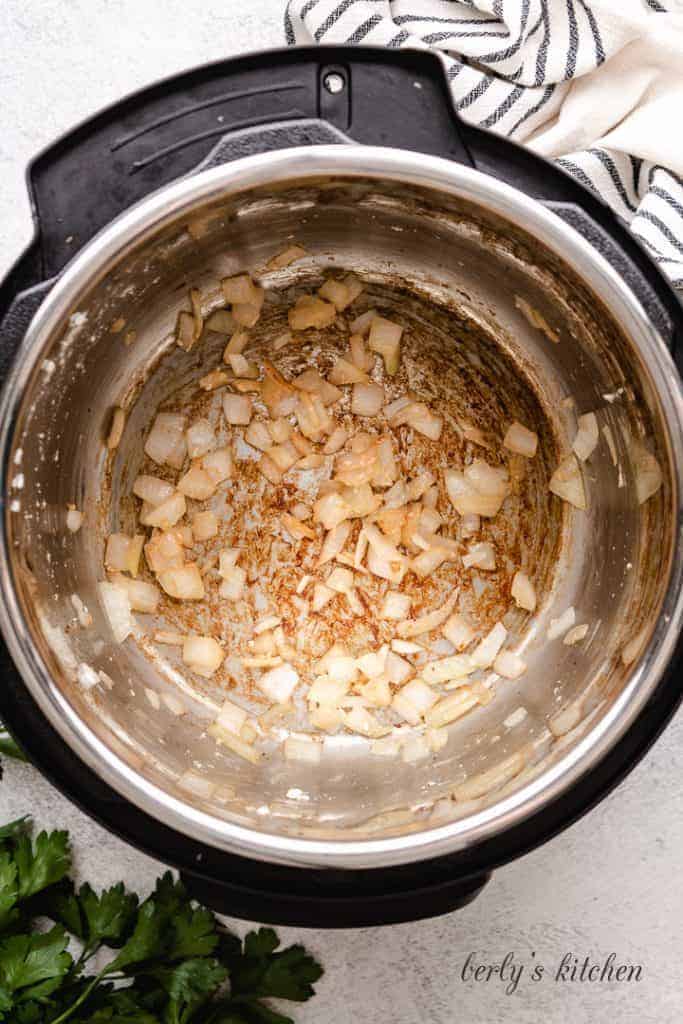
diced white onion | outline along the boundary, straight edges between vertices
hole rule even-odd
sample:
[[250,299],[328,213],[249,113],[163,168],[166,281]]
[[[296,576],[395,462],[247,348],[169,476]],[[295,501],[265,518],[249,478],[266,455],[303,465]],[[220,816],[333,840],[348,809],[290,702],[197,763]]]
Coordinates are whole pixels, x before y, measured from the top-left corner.
[[186,637],[183,645],[182,658],[191,670],[208,679],[214,674],[223,662],[225,655],[221,646],[213,637],[191,635]]
[[398,623],[397,632],[405,640],[439,628],[450,615],[457,600],[457,592],[447,599],[441,607],[414,620],[406,620]]
[[316,565],[321,566],[336,558],[345,546],[351,531],[351,523],[345,520],[327,533]]
[[433,728],[439,728],[449,724],[461,717],[479,702],[469,686],[462,686],[453,693],[440,700],[427,711],[425,717],[426,724]]
[[571,646],[579,642],[584,639],[588,632],[589,628],[589,624],[581,624],[570,629],[563,638],[563,645]]
[[499,675],[508,679],[517,679],[526,672],[527,666],[523,659],[513,652],[509,651],[503,651],[497,655],[493,663],[493,670]]
[[391,375],[396,375],[400,365],[400,345],[403,327],[385,318],[378,316],[374,316],[371,321],[368,343],[370,350],[378,353],[383,358],[386,372]]
[[204,583],[197,567],[194,563],[189,563],[181,568],[167,570],[159,573],[158,580],[163,590],[172,597],[181,600],[201,600],[205,595]]
[[222,729],[239,736],[248,716],[245,710],[226,698],[215,720],[216,724]]
[[303,258],[307,255],[306,251],[301,245],[293,245],[288,247],[280,253],[270,259],[267,263],[268,270],[279,270],[289,266],[290,264]]
[[137,576],[144,539],[143,535],[136,535],[132,537],[119,533],[113,533],[108,538],[105,553],[104,561],[106,569],[122,572],[129,572],[133,577]]
[[385,664],[385,668],[384,672],[389,682],[397,685],[401,685],[406,682],[409,678],[415,674],[412,664],[402,657],[397,652],[390,650],[387,654]]
[[581,461],[585,461],[592,453],[597,445],[599,438],[599,433],[597,419],[595,413],[591,412],[578,417],[578,431],[575,437],[572,448],[574,453]]
[[630,446],[630,452],[635,480],[636,492],[638,504],[642,505],[660,489],[663,481],[663,477],[660,465],[654,455],[639,441],[633,440]]
[[129,599],[125,590],[113,583],[101,582],[98,585],[105,614],[113,634],[116,643],[122,643],[134,630],[135,623],[131,611]]
[[[155,527],[163,530],[167,530],[174,526],[185,515],[186,509],[185,495],[177,490],[170,498],[140,514],[140,523],[146,526]],[[189,475],[187,474],[181,479],[180,484]]]
[[370,328],[372,322],[377,316],[377,311],[374,309],[369,309],[354,319],[350,324],[350,331],[354,334],[364,336]]
[[515,420],[508,429],[503,440],[503,445],[511,451],[524,457],[529,458],[533,458],[536,454],[538,443],[538,435]]
[[380,412],[385,400],[385,394],[384,390],[380,385],[373,383],[356,383],[353,387],[351,403],[351,411],[354,415],[366,417],[376,416]]
[[581,469],[575,455],[573,453],[564,458],[550,478],[549,485],[550,491],[565,501],[582,510],[587,510],[587,505]]
[[233,472],[234,467],[231,449],[228,447],[222,447],[204,456],[201,461],[201,466],[204,472],[209,476],[215,487],[231,477]]
[[492,665],[504,643],[507,637],[507,631],[502,623],[498,622],[474,649],[470,656],[473,664],[477,667],[482,668],[487,668]]
[[83,521],[83,514],[75,508],[71,507],[67,509],[66,524],[67,528],[70,532],[75,533],[80,529]]
[[519,569],[513,577],[511,588],[511,595],[518,607],[533,612],[536,607],[537,598],[535,589],[528,575]]
[[182,468],[186,453],[185,429],[186,423],[185,415],[170,413],[158,413],[144,446],[144,451],[153,461],[159,465],[167,464],[176,469]]
[[323,328],[332,324],[336,317],[337,311],[334,305],[316,296],[308,295],[302,295],[296,302],[294,306],[288,312],[288,320],[291,330],[305,330],[311,328]]
[[195,514],[192,518],[192,528],[194,539],[200,543],[212,538],[218,533],[218,520],[217,516],[213,511],[207,510]]
[[495,549],[490,542],[480,542],[471,546],[468,552],[462,559],[463,565],[467,568],[475,567],[487,571],[492,571],[496,569]]
[[412,725],[417,725],[430,708],[437,702],[438,696],[422,679],[413,679],[404,686],[392,699],[392,708]]
[[223,410],[226,421],[232,425],[248,425],[251,419],[253,410],[252,400],[250,396],[230,393],[226,393],[223,398]]
[[221,571],[222,581],[219,590],[219,595],[227,600],[236,601],[242,598],[247,577],[246,571],[240,567],[236,566],[228,567]]
[[134,482],[133,487],[133,493],[147,503],[153,506],[158,506],[172,496],[176,489],[169,483],[157,477],[143,474],[138,476]]
[[115,450],[118,446],[122,437],[125,424],[125,412],[121,407],[115,407],[113,414],[109,434],[107,440],[107,446],[109,450]]
[[129,579],[121,576],[115,582],[126,590],[131,610],[149,614],[156,612],[161,593],[154,584],[145,581]]
[[442,628],[442,632],[446,638],[457,650],[461,650],[468,646],[475,637],[475,632],[471,625],[463,616],[458,613],[454,613],[448,619]]
[[263,674],[256,682],[257,687],[271,700],[276,703],[284,704],[288,703],[299,681],[298,672],[289,664],[285,663]]
[[215,432],[211,424],[207,419],[201,418],[192,423],[188,428],[186,432],[186,439],[188,455],[191,459],[198,458],[206,454],[216,446],[216,439]]
[[422,675],[426,683],[436,684],[450,681],[456,679],[464,679],[476,669],[468,655],[456,654],[437,660],[429,662],[422,667]]

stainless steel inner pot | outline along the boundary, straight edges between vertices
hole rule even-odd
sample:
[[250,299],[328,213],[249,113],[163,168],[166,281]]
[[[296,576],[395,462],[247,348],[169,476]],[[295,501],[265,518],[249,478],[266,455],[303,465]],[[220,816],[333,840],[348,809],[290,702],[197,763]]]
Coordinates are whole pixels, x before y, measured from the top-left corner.
[[[2,466],[6,511],[2,535],[2,629],[30,692],[69,745],[116,790],[159,820],[215,847],[270,861],[355,868],[404,863],[462,849],[528,818],[593,767],[636,718],[665,669],[681,624],[680,512],[683,406],[679,379],[664,343],[623,281],[583,238],[540,204],[485,175],[443,160],[401,151],[351,146],[291,150],[250,158],[177,182],[124,214],[81,251],[49,294],[26,334],[2,397]],[[98,599],[104,536],[126,517],[125,496],[140,462],[143,434],[159,402],[218,363],[223,339],[208,337],[190,354],[173,345],[173,327],[192,284],[209,296],[222,276],[259,267],[295,239],[308,249],[307,259],[265,279],[276,309],[282,289],[318,279],[325,268],[351,268],[379,292],[422,312],[446,362],[457,352],[485,377],[490,396],[529,393],[540,410],[549,462],[570,451],[579,412],[596,411],[604,433],[584,475],[590,508],[584,513],[543,496],[551,515],[533,520],[529,543],[543,561],[543,602],[532,619],[511,616],[530,668],[524,678],[495,683],[495,700],[451,726],[448,744],[431,758],[411,764],[370,755],[367,742],[343,735],[327,744],[319,767],[272,758],[255,767],[217,746],[204,731],[222,697],[208,685],[198,692],[173,665],[149,658],[142,643],[114,644]],[[636,499],[634,446],[644,445],[655,454],[664,476],[660,492],[640,506]],[[589,629],[585,641],[571,647],[545,639],[549,622],[572,604]],[[115,405],[129,411],[123,442],[112,458],[104,445]],[[145,691],[183,693],[189,712],[181,717],[150,703]],[[83,527],[75,534],[65,527],[69,503],[84,511]],[[95,622],[86,629],[78,624],[73,594],[86,605]],[[109,330],[118,317],[126,320],[124,332]],[[533,325],[535,310],[552,329]],[[94,686],[92,670],[106,675]]]

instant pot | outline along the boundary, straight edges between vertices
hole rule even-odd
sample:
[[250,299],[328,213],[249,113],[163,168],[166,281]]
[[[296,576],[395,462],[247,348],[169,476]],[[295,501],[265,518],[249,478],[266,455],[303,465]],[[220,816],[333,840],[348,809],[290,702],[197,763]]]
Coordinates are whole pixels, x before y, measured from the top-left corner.
[[[248,919],[317,927],[375,925],[441,914],[472,901],[496,867],[543,843],[592,807],[634,766],[670,718],[680,698],[683,399],[678,371],[683,335],[682,308],[665,278],[613,212],[564,172],[520,147],[457,119],[442,62],[430,52],[320,47],[262,53],[199,68],[131,96],[80,126],[34,160],[28,174],[36,235],[0,287],[1,453],[3,509],[0,623],[5,643],[0,715],[39,769],[72,800],[114,833],[179,870],[193,895],[221,912]],[[180,717],[150,706],[143,694],[156,669],[133,644],[112,644],[97,597],[104,537],[135,471],[135,452],[158,402],[221,348],[185,352],[168,342],[188,288],[263,263],[296,239],[308,250],[300,275],[340,267],[433,304],[455,346],[478,334],[497,344],[538,395],[559,437],[572,437],[577,414],[598,409],[605,442],[585,474],[588,511],[562,510],[558,567],[534,624],[528,676],[501,686],[495,700],[456,724],[444,749],[415,765],[375,757],[342,737],[319,765],[241,762],[207,738],[201,710]],[[550,620],[571,604],[590,628],[582,645],[550,647],[541,641]],[[112,407],[129,409],[124,442],[113,456],[105,445]],[[639,503],[641,452],[661,471],[662,486]],[[73,594],[90,609],[92,628],[78,628]],[[69,504],[84,513],[78,533],[65,527]],[[94,687],[80,669],[83,664],[104,675]],[[490,386],[512,387],[502,371]]]

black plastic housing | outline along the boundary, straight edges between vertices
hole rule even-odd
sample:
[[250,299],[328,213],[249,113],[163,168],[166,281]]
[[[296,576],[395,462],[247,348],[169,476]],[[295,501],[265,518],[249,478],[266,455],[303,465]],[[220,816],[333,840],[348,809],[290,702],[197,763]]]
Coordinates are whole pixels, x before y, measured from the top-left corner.
[[[33,313],[70,258],[118,214],[162,186],[202,166],[270,148],[335,141],[350,141],[413,150],[461,162],[498,178],[549,205],[581,231],[626,279],[679,358],[683,344],[683,315],[674,291],[632,235],[607,206],[559,169],[518,146],[457,119],[442,62],[430,52],[319,46],[261,53],[198,68],[134,94],[82,124],[38,156],[28,169],[28,183],[35,220],[35,238],[0,286],[0,374],[3,378]],[[178,868],[195,896],[221,912],[254,920],[313,927],[353,927],[392,923],[443,914],[473,900],[496,867],[545,842],[590,809],[637,763],[672,715],[680,699],[680,642],[667,674],[636,723],[592,772],[536,817],[492,840],[454,855],[400,867],[359,871],[309,870],[262,863],[223,853],[166,827],[120,797],[72,752],[42,714],[19,676],[3,644],[0,653],[0,715],[37,766],[66,795],[99,822],[144,851]]]

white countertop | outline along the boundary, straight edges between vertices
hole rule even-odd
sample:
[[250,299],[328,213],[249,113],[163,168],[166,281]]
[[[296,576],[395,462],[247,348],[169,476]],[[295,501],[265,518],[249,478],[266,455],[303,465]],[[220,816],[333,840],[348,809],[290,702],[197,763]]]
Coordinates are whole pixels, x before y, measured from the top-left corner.
[[[284,939],[304,939],[328,969],[314,1001],[292,1009],[296,1022],[322,1024],[498,1024],[559,1024],[618,1020],[620,1024],[665,1024],[679,1020],[683,991],[683,885],[680,878],[683,843],[683,715],[679,714],[658,743],[617,791],[580,822],[536,852],[499,871],[479,899],[465,910],[439,919],[381,929],[335,932],[279,929]],[[229,55],[282,44],[282,0],[208,0],[194,4],[178,0],[3,0],[0,96],[0,274],[5,272],[30,238],[30,218],[23,177],[26,164],[34,154],[79,121],[132,90],[186,68]],[[59,794],[29,766],[7,763],[4,781],[0,783],[0,822],[30,812],[39,826],[71,829],[78,871],[99,887],[121,879],[142,890],[151,885],[161,866],[103,831]],[[628,983],[554,982],[550,977],[566,952],[600,961],[614,951],[618,962],[642,964],[641,981]],[[500,981],[462,981],[461,968],[472,951],[478,963],[499,963],[508,951],[527,966],[516,991],[507,996]],[[530,982],[531,964],[545,964],[546,976],[538,983]]]

